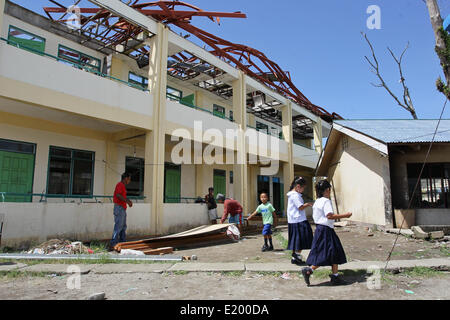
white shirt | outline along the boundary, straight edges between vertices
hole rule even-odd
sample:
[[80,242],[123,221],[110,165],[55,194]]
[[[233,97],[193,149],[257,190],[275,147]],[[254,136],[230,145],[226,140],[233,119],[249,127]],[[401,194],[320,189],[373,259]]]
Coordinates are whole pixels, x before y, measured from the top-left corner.
[[304,206],[304,201],[301,194],[293,190],[288,193],[287,192],[288,200],[287,215],[288,219],[288,223],[294,224],[295,223],[299,223],[304,221],[307,220],[305,210],[299,210],[299,209],[303,204]]
[[331,200],[327,198],[323,197],[316,200],[313,206],[313,217],[315,224],[318,224],[327,226],[331,228],[334,228],[334,220],[326,218],[329,213],[333,213],[333,209]]

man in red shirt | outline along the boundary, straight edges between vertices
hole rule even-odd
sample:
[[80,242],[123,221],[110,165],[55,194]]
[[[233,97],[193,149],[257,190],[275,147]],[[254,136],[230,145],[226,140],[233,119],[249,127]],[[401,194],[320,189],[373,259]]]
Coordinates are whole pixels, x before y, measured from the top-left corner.
[[114,204],[114,221],[115,221],[113,234],[110,244],[111,250],[117,243],[126,241],[126,230],[127,228],[126,221],[127,213],[126,215],[127,203],[130,208],[134,205],[131,200],[127,199],[127,192],[126,187],[131,181],[131,175],[128,173],[124,173],[122,176],[122,180],[117,184],[115,188],[113,200]]
[[225,196],[221,194],[218,194],[217,197],[218,202],[224,204],[224,213],[221,219],[221,221],[222,225],[230,214],[229,220],[229,223],[237,223],[239,230],[243,224],[242,219],[242,215],[243,209],[241,205],[237,200],[231,199],[225,199]]

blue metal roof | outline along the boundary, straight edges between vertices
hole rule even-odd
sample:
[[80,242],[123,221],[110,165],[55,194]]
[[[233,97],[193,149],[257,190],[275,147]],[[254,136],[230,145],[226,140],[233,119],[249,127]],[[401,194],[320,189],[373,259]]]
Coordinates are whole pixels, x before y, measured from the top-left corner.
[[[335,123],[361,133],[383,142],[386,143],[406,143],[431,142],[438,122],[438,120],[414,120],[338,120],[333,122]],[[440,122],[434,141],[437,142],[450,142],[450,119],[445,119]]]

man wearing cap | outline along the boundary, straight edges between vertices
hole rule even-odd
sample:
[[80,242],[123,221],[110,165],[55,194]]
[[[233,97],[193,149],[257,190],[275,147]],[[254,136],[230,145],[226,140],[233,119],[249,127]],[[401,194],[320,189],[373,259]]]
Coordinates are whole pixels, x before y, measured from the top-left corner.
[[243,209],[240,203],[236,200],[230,198],[226,199],[224,195],[218,193],[217,198],[218,202],[224,204],[224,213],[221,219],[221,223],[223,224],[229,215],[228,221],[229,223],[233,223],[237,224],[239,229],[240,229],[243,224],[242,219],[242,215]]

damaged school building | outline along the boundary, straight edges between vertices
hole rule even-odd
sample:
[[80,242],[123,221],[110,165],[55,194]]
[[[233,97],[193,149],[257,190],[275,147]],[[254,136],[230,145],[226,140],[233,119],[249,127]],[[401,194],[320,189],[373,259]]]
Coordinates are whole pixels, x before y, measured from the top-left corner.
[[425,226],[432,231],[434,226],[439,230],[450,230],[450,119],[439,120],[386,120],[334,120],[331,132],[318,164],[316,174],[320,176],[327,176],[335,188],[331,194],[334,207],[341,213],[353,212],[352,220],[383,226],[391,226],[407,228],[414,226]]
[[[43,5],[41,10],[23,7],[9,0],[0,0],[0,217],[2,225],[1,246],[13,246],[32,241],[43,241],[53,238],[71,238],[83,241],[110,238],[113,228],[112,191],[125,170],[133,175],[128,194],[133,197],[134,206],[128,210],[127,233],[130,237],[170,234],[209,223],[206,206],[195,201],[207,193],[209,187],[241,202],[246,214],[258,206],[258,192],[267,191],[278,212],[285,212],[287,190],[294,176],[302,174],[308,181],[307,197],[312,198],[312,183],[315,169],[322,150],[322,139],[329,135],[332,121],[341,117],[311,103],[293,84],[289,74],[257,50],[230,42],[193,26],[190,19],[246,18],[242,13],[206,12],[188,4],[168,1],[155,2],[107,0],[77,1],[77,8],[72,1],[32,1]],[[186,129],[192,140],[204,150],[210,146],[226,146],[226,152],[241,160],[233,164],[174,163],[171,154],[179,139],[176,129]],[[231,141],[205,141],[203,134],[208,128],[221,131],[242,129]],[[260,175],[268,161],[245,165],[247,158],[255,155],[265,160],[279,160],[279,169],[274,175]],[[266,143],[256,148],[245,140],[244,132],[253,134]],[[203,125],[199,129],[194,125],[197,120]]]

